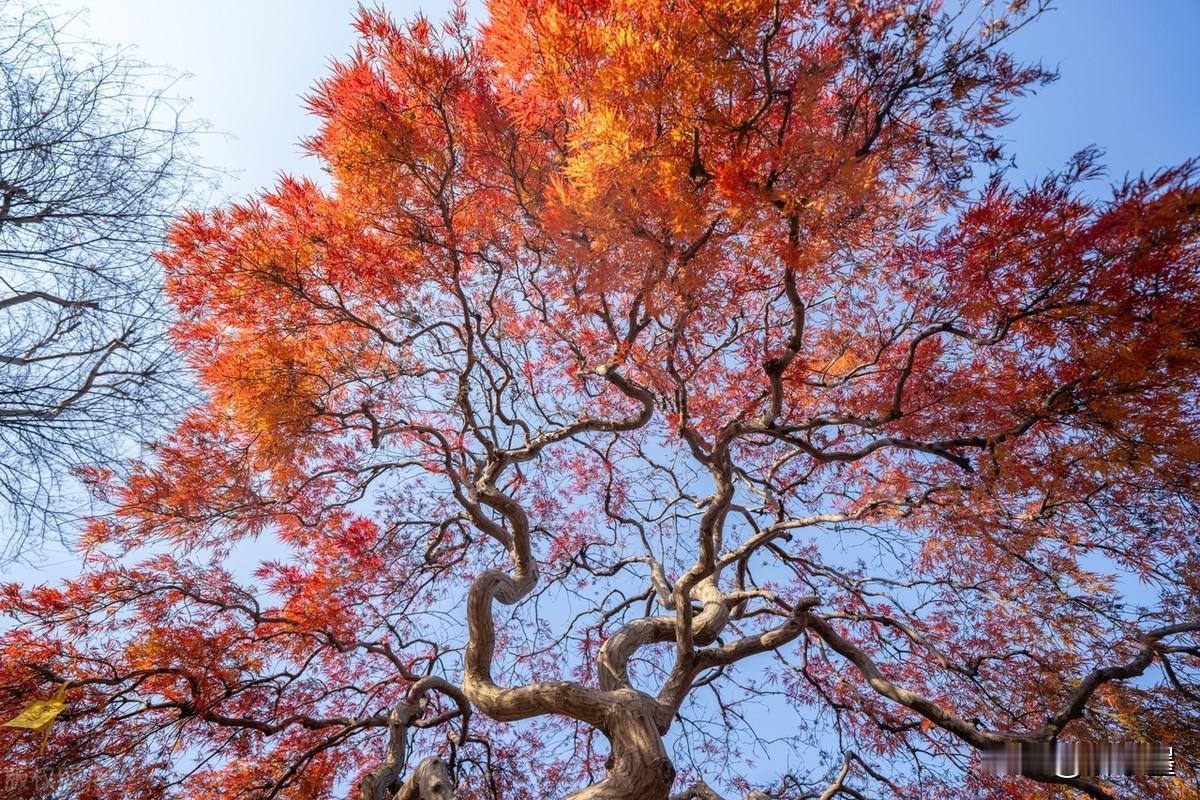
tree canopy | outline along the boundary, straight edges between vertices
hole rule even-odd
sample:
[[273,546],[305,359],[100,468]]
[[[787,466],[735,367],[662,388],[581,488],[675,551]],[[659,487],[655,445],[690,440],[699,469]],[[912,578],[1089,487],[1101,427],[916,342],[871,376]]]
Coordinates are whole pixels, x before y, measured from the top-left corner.
[[205,401],[131,466],[95,465],[87,479],[114,510],[87,528],[85,573],[58,585],[3,587],[0,606],[15,623],[0,639],[0,709],[13,713],[65,684],[67,705],[42,742],[25,731],[0,731],[3,762],[54,775],[60,794],[77,798],[253,798],[665,800],[669,798],[1194,798],[1195,766],[1181,758],[1179,778],[1001,777],[979,770],[981,748],[1064,739],[1157,740],[1193,754],[1200,745],[1200,411],[1200,190],[1193,162],[1098,189],[1099,155],[1091,149],[1029,186],[1009,181],[999,131],[1023,93],[1054,76],[1008,55],[1005,41],[1043,9],[1020,2],[947,11],[931,2],[779,0],[492,0],[477,31],[461,8],[442,25],[360,10],[357,44],[307,99],[321,126],[307,145],[329,180],[288,177],[253,199],[181,218],[162,257],[178,319],[171,336],[205,388]]

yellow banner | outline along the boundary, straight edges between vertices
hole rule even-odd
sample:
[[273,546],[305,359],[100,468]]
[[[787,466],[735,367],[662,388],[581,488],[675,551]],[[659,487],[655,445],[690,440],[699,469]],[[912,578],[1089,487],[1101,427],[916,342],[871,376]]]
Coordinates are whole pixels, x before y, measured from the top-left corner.
[[3,726],[39,730],[47,729],[65,708],[66,704],[66,692],[67,684],[63,683],[51,699],[34,701],[19,714],[15,717],[3,723]]

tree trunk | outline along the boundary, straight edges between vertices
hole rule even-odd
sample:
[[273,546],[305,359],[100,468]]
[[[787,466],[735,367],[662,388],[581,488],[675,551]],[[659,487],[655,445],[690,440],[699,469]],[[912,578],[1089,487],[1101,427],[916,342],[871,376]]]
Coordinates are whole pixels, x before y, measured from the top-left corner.
[[656,720],[656,703],[651,697],[632,689],[626,689],[612,694],[625,695],[607,713],[603,731],[611,743],[612,753],[606,764],[606,774],[601,781],[568,796],[563,800],[667,800],[675,775],[675,769],[668,756]]

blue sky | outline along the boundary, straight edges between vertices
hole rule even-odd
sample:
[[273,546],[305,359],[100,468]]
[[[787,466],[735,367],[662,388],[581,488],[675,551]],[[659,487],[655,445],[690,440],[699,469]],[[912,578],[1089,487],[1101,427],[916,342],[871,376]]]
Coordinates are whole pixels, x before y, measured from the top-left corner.
[[1059,7],[1016,36],[1014,50],[1020,57],[1060,68],[1061,80],[1017,104],[1020,117],[1006,130],[1023,177],[1031,177],[1062,164],[1072,153],[1091,143],[1104,149],[1112,178],[1173,165],[1200,154],[1200,62],[1195,51],[1200,30],[1200,2],[1193,0],[1062,0]]

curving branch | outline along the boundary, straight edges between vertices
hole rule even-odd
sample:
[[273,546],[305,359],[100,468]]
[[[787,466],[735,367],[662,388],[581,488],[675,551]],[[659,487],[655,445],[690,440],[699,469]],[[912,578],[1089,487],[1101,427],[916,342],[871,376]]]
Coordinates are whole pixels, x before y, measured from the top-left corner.
[[[466,741],[470,714],[470,704],[459,688],[439,677],[427,676],[417,681],[409,690],[404,700],[394,706],[387,716],[388,740],[387,753],[379,766],[364,777],[358,788],[359,800],[453,800],[449,766],[438,757],[425,758],[401,784],[400,779],[407,762],[408,731],[410,727],[433,727],[457,716],[462,719],[459,734],[452,735],[451,742],[460,744]],[[457,709],[425,720],[420,719],[428,703],[428,695],[434,691],[445,694],[455,702]]]

